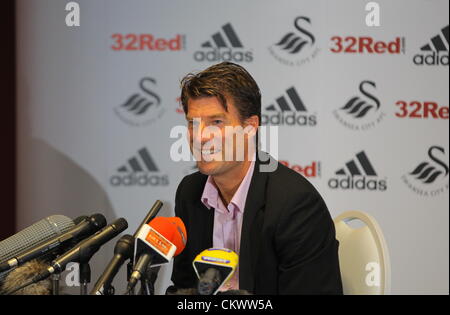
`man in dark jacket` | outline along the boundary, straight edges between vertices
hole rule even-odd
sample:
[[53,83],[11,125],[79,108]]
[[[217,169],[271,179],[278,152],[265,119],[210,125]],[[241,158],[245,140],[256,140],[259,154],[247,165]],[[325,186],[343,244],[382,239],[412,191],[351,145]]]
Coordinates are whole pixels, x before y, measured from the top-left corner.
[[[261,94],[255,81],[245,69],[233,63],[225,62],[213,66],[197,74],[189,74],[182,81],[181,99],[188,124],[191,151],[196,158],[199,171],[184,178],[177,188],[175,212],[185,223],[187,230],[187,247],[174,261],[172,280],[176,288],[191,288],[196,286],[197,280],[192,264],[195,257],[204,250],[213,247],[228,248],[239,254],[239,268],[222,290],[246,290],[254,294],[342,294],[342,288],[338,257],[338,243],[335,237],[334,225],[325,203],[315,188],[300,174],[284,166],[256,148],[255,143],[261,115]],[[243,142],[228,140],[237,138],[226,127],[241,127],[245,129]],[[245,152],[243,159],[238,158],[238,152]]]

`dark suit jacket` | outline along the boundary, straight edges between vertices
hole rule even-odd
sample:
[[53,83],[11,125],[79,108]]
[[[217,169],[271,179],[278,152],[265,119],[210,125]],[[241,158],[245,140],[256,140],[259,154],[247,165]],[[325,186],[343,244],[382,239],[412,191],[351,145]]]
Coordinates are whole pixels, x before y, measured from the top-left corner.
[[[342,294],[342,288],[338,257],[338,242],[335,238],[334,225],[325,203],[317,191],[303,176],[279,163],[277,169],[270,173],[260,172],[260,160],[256,162],[246,202],[242,227],[239,261],[239,287],[255,294]],[[197,278],[191,263],[200,252],[213,246],[214,210],[206,208],[200,200],[208,176],[198,172],[184,177],[177,189],[175,211],[176,215],[182,219],[187,228],[187,244],[183,252],[174,259],[172,281],[177,288],[196,288]]]

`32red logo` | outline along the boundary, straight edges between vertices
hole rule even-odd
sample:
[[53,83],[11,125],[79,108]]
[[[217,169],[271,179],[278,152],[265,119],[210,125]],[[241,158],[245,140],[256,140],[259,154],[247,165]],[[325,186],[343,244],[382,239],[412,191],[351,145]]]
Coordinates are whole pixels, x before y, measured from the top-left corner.
[[399,110],[394,114],[399,118],[432,119],[449,119],[449,106],[439,106],[436,102],[424,101],[426,102],[414,101],[409,102],[405,101],[398,101],[395,103]]
[[321,162],[319,161],[312,161],[310,164],[301,166],[297,164],[284,160],[280,160],[279,162],[284,165],[299,173],[308,178],[314,178],[321,177]]
[[359,37],[351,36],[344,37],[338,36],[333,36],[331,40],[333,44],[330,50],[334,53],[350,53],[354,54],[357,53],[361,54],[365,53],[370,54],[397,54],[404,53],[405,39],[400,37],[396,37],[393,41],[388,42],[382,41],[375,41],[372,37],[364,36]]
[[124,34],[116,33],[111,36],[113,43],[110,48],[115,51],[179,51],[185,48],[185,37],[182,35],[177,35],[173,38],[168,39],[155,37],[151,34]]

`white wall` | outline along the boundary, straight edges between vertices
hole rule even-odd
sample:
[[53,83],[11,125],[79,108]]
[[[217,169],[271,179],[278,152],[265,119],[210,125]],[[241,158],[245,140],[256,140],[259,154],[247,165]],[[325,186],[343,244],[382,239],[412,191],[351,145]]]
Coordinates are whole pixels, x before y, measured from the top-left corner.
[[[170,160],[169,149],[174,140],[169,138],[171,127],[184,123],[184,116],[178,112],[179,80],[188,72],[199,70],[219,61],[194,61],[194,54],[211,50],[200,47],[219,30],[230,48],[231,45],[221,27],[230,22],[243,47],[231,51],[251,54],[253,61],[240,63],[253,74],[261,89],[263,97],[263,114],[272,114],[266,108],[286,93],[287,88],[295,87],[307,110],[296,115],[315,116],[317,124],[313,126],[280,126],[279,158],[299,166],[320,165],[320,173],[310,179],[323,195],[333,216],[352,209],[367,211],[378,220],[385,234],[392,262],[392,294],[448,293],[448,244],[449,218],[448,177],[443,166],[427,157],[431,146],[440,146],[446,151],[435,155],[448,167],[448,135],[449,65],[419,66],[413,63],[414,56],[419,53],[432,54],[419,50],[448,25],[448,1],[378,1],[381,9],[381,27],[368,27],[365,23],[364,1],[184,1],[156,1],[80,0],[81,26],[72,28],[65,25],[65,1],[50,0],[18,1],[18,228],[22,228],[48,215],[58,213],[72,217],[101,211],[108,218],[125,217],[129,223],[128,233],[132,233],[157,198],[167,203],[160,215],[172,215],[175,190],[181,178],[191,170],[192,162],[177,163]],[[360,151],[365,152],[377,174],[373,179],[386,182],[387,189],[382,191],[333,189],[329,187],[329,179],[343,177],[335,174]],[[332,36],[369,36],[378,41],[390,42],[399,37],[406,44],[399,54],[332,53]],[[138,172],[133,175],[151,176],[162,185],[132,186],[113,186],[110,179],[142,148],[146,148],[158,168],[158,172]],[[114,51],[113,34],[147,34],[170,40],[180,36],[181,49],[173,51]],[[400,101],[434,102],[447,108],[447,118],[399,118],[394,114],[401,112],[395,102]],[[354,95],[374,106],[374,101],[359,91],[359,83],[366,80],[375,83],[375,87],[366,84],[365,90],[379,100],[380,109],[371,111],[362,119],[352,118],[339,109]],[[425,184],[407,174],[424,161],[442,173],[432,184]],[[160,103],[151,107],[141,116],[120,108],[135,92],[148,101]],[[274,45],[290,32],[308,42],[299,53],[290,54]],[[113,241],[95,256],[93,277],[95,281],[112,254]],[[443,191],[436,196],[422,196],[404,184],[403,175],[415,186],[425,191]],[[163,292],[169,283],[170,266],[160,272],[158,292]],[[337,120],[336,112],[348,123],[372,126],[367,130],[352,130]],[[314,36],[315,41],[294,27],[296,17],[307,17],[311,21],[302,20],[299,26]],[[448,42],[441,36],[446,48],[439,56],[448,56]],[[138,86],[143,78],[144,89]]]

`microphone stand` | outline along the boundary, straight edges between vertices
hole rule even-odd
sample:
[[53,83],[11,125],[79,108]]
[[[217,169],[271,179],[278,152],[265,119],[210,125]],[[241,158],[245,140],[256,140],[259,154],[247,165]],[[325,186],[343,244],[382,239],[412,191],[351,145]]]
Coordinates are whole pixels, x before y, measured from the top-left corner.
[[[134,260],[132,256],[127,264],[127,284],[130,281],[131,275],[133,271]],[[129,295],[135,295],[135,292],[133,287],[133,290],[129,292]]]
[[141,295],[154,295],[154,287],[152,282],[145,276],[142,280],[141,278]]
[[157,280],[152,278],[154,277],[151,277],[151,273],[149,265],[145,273],[144,272],[140,280],[141,286],[139,293],[141,295],[154,295],[155,292],[154,287],[154,281]]
[[79,268],[80,288],[80,295],[87,295],[88,285],[89,282],[90,284],[91,278],[91,271],[90,266],[88,262],[82,262],[79,264]]
[[115,293],[115,289],[113,285],[111,284],[109,285],[104,287],[103,291],[103,295],[114,295]]
[[[102,294],[105,295],[114,295],[115,291],[114,287],[112,285],[112,281],[118,270],[121,267],[125,260],[129,259],[129,262],[127,264],[127,283],[130,279],[133,271],[134,258],[132,252],[133,251],[131,248],[131,253],[122,253],[127,258],[120,262],[120,265],[114,265],[114,260],[112,260],[110,264],[107,268],[114,268],[105,270],[102,276],[97,281],[91,294],[98,294],[102,284],[104,286]],[[122,239],[126,244],[126,240],[130,241],[134,244],[135,240],[139,232],[144,225],[149,223],[157,214],[163,205],[163,203],[159,200],[157,200],[152,207],[135,232],[133,236],[129,235],[123,235],[116,245],[116,248]],[[126,292],[126,294],[131,295],[135,295],[134,289],[129,292]],[[123,238],[126,236],[127,236],[124,240]],[[120,251],[118,248],[118,254]]]
[[[146,224],[150,223],[150,222],[157,214],[163,205],[163,203],[159,200],[157,200],[150,210],[146,217],[143,220],[138,228],[135,232],[133,236],[135,238],[137,237],[138,233],[142,227]],[[141,280],[141,294],[148,295],[154,295],[154,290],[153,283],[149,282],[146,273]],[[132,256],[127,266],[127,281],[129,282],[133,270],[134,260]],[[131,295],[135,295],[134,287],[130,294]]]
[[59,295],[60,293],[59,287],[60,283],[59,283],[61,276],[59,273],[56,273],[51,275],[52,291],[52,295]]

